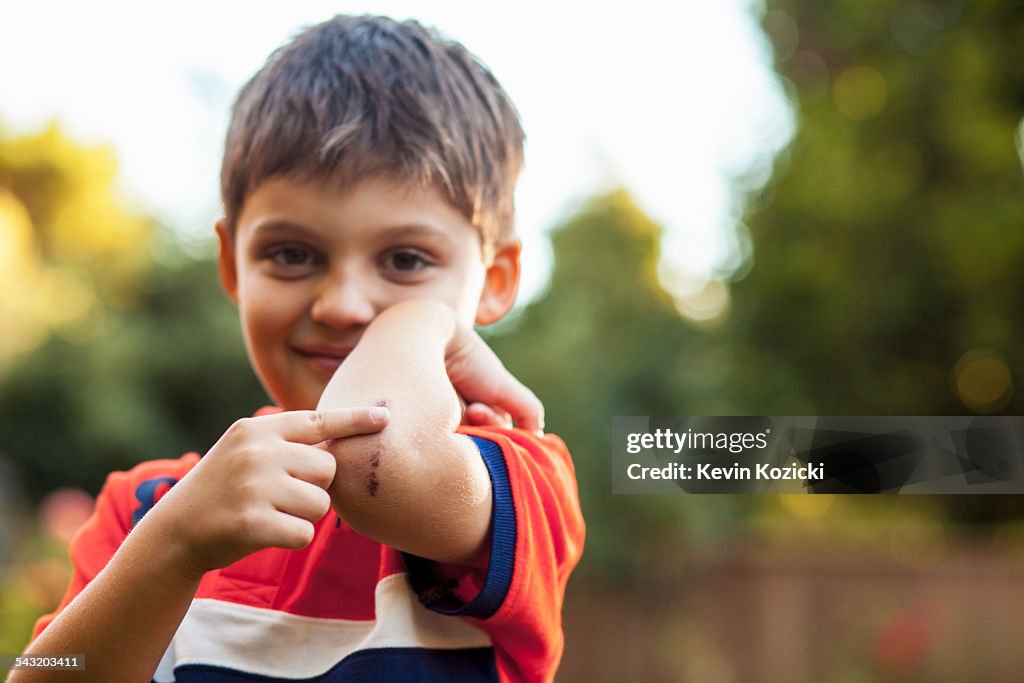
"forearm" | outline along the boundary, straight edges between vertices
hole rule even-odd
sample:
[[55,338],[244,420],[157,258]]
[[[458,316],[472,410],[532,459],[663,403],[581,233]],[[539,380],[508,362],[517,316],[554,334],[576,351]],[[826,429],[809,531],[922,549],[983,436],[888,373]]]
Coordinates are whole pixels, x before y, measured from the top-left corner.
[[331,490],[336,509],[352,528],[378,541],[427,558],[454,563],[477,562],[486,549],[491,513],[490,478],[476,448],[467,438],[454,434],[461,417],[460,403],[445,370],[445,349],[458,325],[453,312],[442,305],[418,301],[401,304],[381,314],[367,330],[359,345],[341,366],[322,396],[320,409],[385,403],[392,413],[388,426],[378,434],[347,439],[332,449],[338,458],[337,476]]
[[26,654],[48,655],[59,654],[85,654],[86,671],[13,671],[8,681],[14,683],[65,681],[150,681],[162,656],[186,613],[200,581],[179,572],[173,563],[178,559],[171,539],[164,538],[152,516],[155,510],[129,535],[107,565],[59,615],[32,644]]

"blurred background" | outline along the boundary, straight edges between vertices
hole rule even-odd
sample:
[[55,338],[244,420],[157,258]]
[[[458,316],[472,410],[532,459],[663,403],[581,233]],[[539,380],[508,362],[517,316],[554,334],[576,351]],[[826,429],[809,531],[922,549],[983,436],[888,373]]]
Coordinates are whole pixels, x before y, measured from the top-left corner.
[[545,400],[550,428],[564,437],[575,457],[588,533],[586,552],[565,599],[566,652],[559,680],[743,682],[1018,681],[1024,676],[1019,613],[1024,606],[1024,498],[1005,496],[612,496],[610,478],[610,428],[612,415],[1021,415],[1024,319],[1024,6],[1013,0],[739,0],[597,10],[590,5],[495,15],[452,2],[428,11],[399,3],[294,3],[242,21],[243,6],[161,15],[129,5],[22,8],[0,28],[0,543],[0,652],[20,652],[37,617],[56,606],[68,580],[67,542],[88,514],[106,473],[149,459],[208,449],[230,423],[268,402],[246,361],[235,311],[217,286],[212,237],[220,144],[232,95],[272,49],[301,27],[343,10],[413,16],[458,38],[493,68],[519,106],[530,138],[518,203],[528,271],[522,305],[486,335],[508,367]]

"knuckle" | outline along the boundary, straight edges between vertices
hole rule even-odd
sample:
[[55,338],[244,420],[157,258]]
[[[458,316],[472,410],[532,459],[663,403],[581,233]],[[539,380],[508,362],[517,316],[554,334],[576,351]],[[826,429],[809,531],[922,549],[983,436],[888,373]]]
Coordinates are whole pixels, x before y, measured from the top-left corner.
[[309,412],[309,419],[313,432],[320,440],[324,440],[323,437],[327,430],[327,416],[325,412],[321,410],[314,410]]
[[236,477],[250,469],[257,459],[257,454],[251,447],[243,446],[233,451],[231,461]]
[[336,473],[336,463],[332,457],[326,459],[322,468],[317,472],[315,484],[316,484],[322,489],[327,488],[334,480]]
[[247,544],[253,543],[258,536],[263,526],[258,514],[250,508],[245,508],[239,512],[236,518],[236,532],[241,540]]
[[253,418],[241,418],[232,424],[229,431],[234,437],[244,439],[251,437],[253,430]]
[[310,522],[306,520],[299,520],[300,523],[295,526],[294,530],[290,531],[284,539],[285,547],[292,549],[300,549],[306,547],[312,542],[314,535],[314,525]]
[[331,495],[325,490],[317,487],[314,491],[315,504],[314,511],[317,519],[319,519],[325,515],[331,508]]
[[252,479],[245,478],[237,482],[235,489],[237,492],[237,498],[244,501],[251,501],[255,500],[258,493],[258,487]]

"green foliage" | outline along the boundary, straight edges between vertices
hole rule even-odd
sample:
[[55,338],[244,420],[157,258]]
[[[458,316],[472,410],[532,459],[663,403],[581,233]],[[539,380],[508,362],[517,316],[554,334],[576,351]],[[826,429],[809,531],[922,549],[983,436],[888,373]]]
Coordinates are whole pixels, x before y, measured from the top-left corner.
[[133,305],[106,311],[86,340],[68,334],[51,336],[46,343],[19,361],[3,379],[0,395],[0,432],[6,435],[2,448],[7,458],[19,466],[31,495],[36,498],[57,485],[76,485],[95,493],[108,471],[127,468],[147,458],[176,457],[189,450],[206,451],[229,424],[267,401],[247,363],[234,308],[219,290],[214,261],[180,258],[176,264],[156,263],[139,280]]
[[117,165],[113,151],[106,147],[83,147],[68,139],[56,124],[52,124],[39,134],[12,138],[0,137],[0,288],[17,295],[0,297],[0,315],[6,324],[0,339],[0,370],[16,355],[35,346],[53,329],[90,326],[89,317],[101,310],[100,299],[114,303],[129,295],[136,277],[148,260],[153,227],[151,221],[125,208],[113,188]]
[[736,411],[758,414],[961,414],[972,409],[1016,413],[1024,409],[1024,391],[984,407],[962,402],[953,368],[970,348],[990,349],[1018,372],[1024,361],[1019,341],[1024,333],[1016,302],[1024,284],[1024,233],[1019,228],[1024,209],[1024,186],[1015,136],[1024,108],[1024,16],[1008,2],[971,3],[882,1],[826,3],[792,0],[773,3],[765,22],[775,40],[778,71],[793,84],[800,127],[761,203],[766,208],[747,216],[757,261],[748,278],[734,287],[735,313],[728,330],[737,364],[732,389]]
[[187,450],[206,450],[230,422],[266,401],[246,361],[233,305],[219,292],[215,263],[209,258],[193,259],[148,218],[125,208],[115,188],[116,160],[110,148],[84,147],[69,140],[55,124],[38,134],[0,140],[0,284],[19,295],[5,297],[0,307],[10,325],[0,343],[0,456],[16,465],[33,500],[57,486],[79,486],[96,493],[107,472],[132,466],[143,459],[178,456]]
[[[1024,407],[1024,390],[1017,385],[1024,362],[1024,322],[1019,313],[1020,292],[1024,291],[1024,184],[1019,133],[1024,105],[1024,17],[1017,2],[888,1],[823,3],[810,0],[772,1],[764,23],[774,44],[778,71],[789,83],[800,126],[797,135],[779,161],[774,178],[747,218],[756,261],[747,279],[735,285],[733,316],[724,332],[734,366],[728,391],[736,413],[854,415],[1020,414]],[[941,500],[944,517],[985,526],[1024,514],[1019,497],[967,496]],[[1002,372],[986,374],[964,363],[979,352]],[[906,501],[888,506],[894,515],[913,507]]]

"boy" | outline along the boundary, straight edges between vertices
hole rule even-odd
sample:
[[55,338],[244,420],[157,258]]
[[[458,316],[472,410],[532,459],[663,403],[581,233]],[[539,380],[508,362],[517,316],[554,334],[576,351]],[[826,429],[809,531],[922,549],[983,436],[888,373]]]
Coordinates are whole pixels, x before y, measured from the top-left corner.
[[[562,652],[560,609],[566,581],[582,550],[583,527],[571,461],[559,438],[542,434],[541,406],[532,393],[511,377],[470,326],[498,320],[513,305],[519,274],[519,245],[512,232],[512,194],[521,161],[523,136],[515,111],[493,76],[461,47],[414,23],[367,17],[338,17],[304,32],[276,53],[242,90],[233,109],[221,175],[225,217],[217,224],[222,284],[239,309],[247,351],[264,386],[277,404],[231,426],[206,455],[148,462],[108,478],[93,517],[71,544],[74,578],[57,612],[39,619],[29,653],[85,653],[87,671],[60,674],[76,681],[409,680],[551,680]],[[11,681],[59,680],[58,672],[14,671]]]

